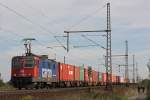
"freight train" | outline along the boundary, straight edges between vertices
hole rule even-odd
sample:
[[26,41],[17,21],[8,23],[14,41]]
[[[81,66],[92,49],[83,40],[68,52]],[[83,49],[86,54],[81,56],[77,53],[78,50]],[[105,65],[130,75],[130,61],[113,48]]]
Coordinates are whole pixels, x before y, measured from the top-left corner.
[[[28,55],[22,56],[16,56],[12,58],[11,77],[11,81],[15,87],[20,89],[23,88],[41,88],[60,87],[72,87],[85,86],[105,85],[106,83],[106,73],[99,72],[92,69],[92,67],[81,65],[83,66],[79,66],[68,64],[63,63],[50,59],[48,59],[48,56],[44,55],[43,56],[39,56],[32,54]],[[124,81],[124,79],[122,77],[114,75],[111,75],[112,79],[112,83],[115,84],[123,83]]]

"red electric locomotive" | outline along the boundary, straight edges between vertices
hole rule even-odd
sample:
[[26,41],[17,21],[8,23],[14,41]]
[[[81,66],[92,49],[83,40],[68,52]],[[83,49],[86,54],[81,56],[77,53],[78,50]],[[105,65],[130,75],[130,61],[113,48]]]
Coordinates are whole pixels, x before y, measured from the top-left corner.
[[12,62],[11,75],[11,81],[15,87],[21,88],[24,87],[29,84],[32,84],[34,80],[36,80],[38,77],[38,73],[39,69],[38,71],[39,61],[40,57],[35,55],[31,53],[31,40],[35,40],[33,39],[25,39],[24,42],[25,40],[25,44],[24,44],[26,49],[25,56],[16,56],[12,58]]
[[25,56],[17,56],[13,57],[12,62],[11,78],[11,80],[15,87],[21,88],[21,87],[31,83],[38,78],[38,73],[39,57],[34,55],[29,55]]

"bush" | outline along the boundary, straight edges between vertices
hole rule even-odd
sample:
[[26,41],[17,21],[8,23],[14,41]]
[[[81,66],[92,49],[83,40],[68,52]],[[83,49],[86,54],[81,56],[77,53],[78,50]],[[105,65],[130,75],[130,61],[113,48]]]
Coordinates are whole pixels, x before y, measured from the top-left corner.
[[0,87],[5,86],[5,84],[1,79],[0,82]]
[[0,82],[0,90],[14,90],[15,89],[12,85],[7,82],[8,83],[4,83],[1,79]]
[[147,96],[146,100],[150,100],[150,80],[146,79],[141,82],[145,87],[146,89],[147,87]]
[[29,95],[22,97],[22,100],[33,100],[35,98],[32,96]]
[[[150,100],[150,86],[149,87],[147,91],[147,99],[146,100]],[[150,85],[150,84],[149,84]]]
[[150,87],[150,80],[146,79],[144,80],[140,83],[141,85],[146,87]]

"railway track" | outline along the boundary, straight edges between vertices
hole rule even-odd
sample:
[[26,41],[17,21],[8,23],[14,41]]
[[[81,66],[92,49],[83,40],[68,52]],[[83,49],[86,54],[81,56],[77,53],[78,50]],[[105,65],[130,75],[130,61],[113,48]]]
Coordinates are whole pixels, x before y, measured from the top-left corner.
[[[17,88],[13,90],[0,90],[0,95],[4,94],[8,94],[11,93],[9,94],[16,93],[20,93],[18,94],[24,93],[28,93],[29,92],[33,93],[42,92],[56,92],[65,91],[78,90],[82,90],[86,89],[84,90],[89,89],[98,89],[96,88],[101,89],[105,89],[106,86],[104,85],[100,85],[102,86],[95,86],[81,87],[75,87],[61,88],[52,88],[46,89],[48,88],[40,89],[26,89],[18,90]],[[113,85],[113,88],[117,88],[126,87],[125,85]],[[138,85],[136,84],[131,84],[128,86],[132,87],[136,87]]]
[[55,92],[68,91],[81,90],[94,89],[98,89],[96,88],[100,89],[104,89],[106,87],[104,86],[93,86],[89,87],[79,87],[65,88],[58,88],[44,89],[37,89],[25,90],[27,89],[19,90],[15,89],[17,90],[4,90],[0,91],[0,95],[5,94],[10,94],[8,93],[12,94],[15,93],[13,94],[17,93],[15,94],[19,93],[17,94],[28,93],[36,93],[40,92],[38,93],[43,92]]
[[[20,100],[25,96],[31,95],[29,96],[31,96],[40,98],[39,100],[41,100],[41,98],[43,98],[47,97],[47,98],[51,97],[49,98],[60,97],[67,95],[78,94],[87,93],[93,91],[100,91],[104,90],[105,86],[98,86],[94,87],[80,87],[64,88],[60,88],[46,89],[30,90],[14,90],[4,91],[0,91],[0,100]],[[46,99],[42,99],[44,100],[46,100]],[[47,99],[49,100],[50,100],[52,99]]]
[[[62,97],[66,95],[70,95],[79,94],[79,95],[83,93],[88,93],[93,91],[102,92],[111,92],[109,91],[105,91],[105,86],[91,86],[89,87],[79,87],[63,88],[57,88],[45,89],[41,89],[35,90],[37,89],[27,90],[14,90],[0,91],[0,100],[22,100],[23,97],[31,95],[29,96],[31,96],[39,98],[39,99],[34,99],[37,100],[41,100],[41,99],[43,100],[60,100],[55,98],[60,97]],[[113,88],[124,88],[127,86],[123,85],[114,85]],[[130,87],[135,87],[135,85],[130,85]],[[49,98],[49,99],[46,99],[47,98]],[[52,98],[54,99],[50,99],[51,98]],[[45,99],[42,99],[44,98],[45,98]]]

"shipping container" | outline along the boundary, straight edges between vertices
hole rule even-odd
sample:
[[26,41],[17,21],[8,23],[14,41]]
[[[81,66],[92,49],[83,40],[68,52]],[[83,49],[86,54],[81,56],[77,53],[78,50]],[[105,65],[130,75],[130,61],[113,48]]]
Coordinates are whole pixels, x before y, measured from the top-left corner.
[[56,61],[51,60],[51,64],[49,65],[51,65],[52,73],[52,81],[55,82],[59,80],[59,74],[58,67],[59,69],[58,64]]
[[58,67],[59,79],[60,81],[67,80],[68,76],[67,78],[66,75],[63,74],[67,72],[64,71],[65,67],[65,64],[61,63],[59,63]]
[[115,83],[116,83],[116,77],[113,73],[111,76],[112,78],[112,82]]
[[92,70],[92,82],[98,82],[98,72],[94,70]]
[[88,70],[86,67],[84,70],[84,81],[88,81],[87,82],[89,81]]
[[[102,82],[105,83],[106,83],[107,76],[106,73],[102,73]],[[108,74],[108,78],[111,78],[111,76],[112,75]]]
[[102,73],[102,82],[105,83],[106,83],[106,73]]
[[88,66],[88,77],[90,82],[92,82],[92,66]]
[[74,79],[76,81],[80,81],[80,67],[75,66],[74,68],[75,72],[74,70],[75,74],[73,75],[75,76]]
[[97,70],[95,74],[96,78],[95,76],[95,79],[97,83],[99,79],[99,74]]
[[74,66],[66,64],[60,63],[59,66],[59,79],[62,81],[73,81],[74,79]]
[[116,78],[116,83],[119,84],[120,82],[120,76],[116,76],[117,80]]
[[84,65],[80,67],[80,81],[84,81]]
[[68,65],[66,64],[61,64],[63,65],[59,67],[61,67],[60,70],[61,68],[60,73],[62,73],[62,76],[59,76],[63,78],[61,79],[67,81],[68,79]]
[[75,66],[71,65],[66,66],[68,67],[68,72],[67,70],[68,77],[68,81],[74,81],[74,77],[75,75],[74,71],[74,67]]
[[98,74],[98,81],[100,81],[101,83],[102,79],[102,73],[100,71]]
[[125,83],[125,78],[124,77],[120,77],[120,83]]

